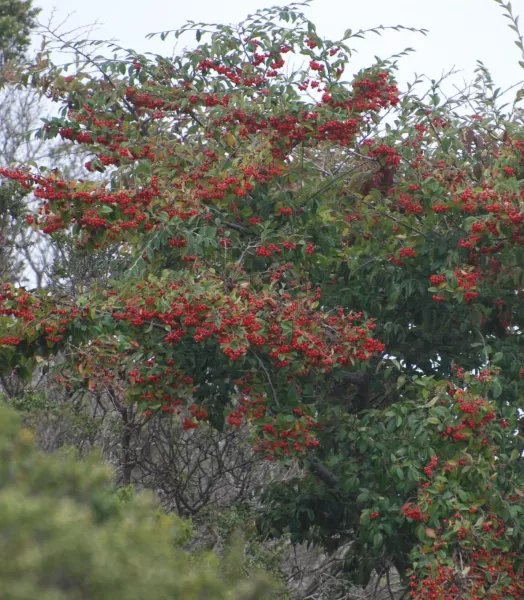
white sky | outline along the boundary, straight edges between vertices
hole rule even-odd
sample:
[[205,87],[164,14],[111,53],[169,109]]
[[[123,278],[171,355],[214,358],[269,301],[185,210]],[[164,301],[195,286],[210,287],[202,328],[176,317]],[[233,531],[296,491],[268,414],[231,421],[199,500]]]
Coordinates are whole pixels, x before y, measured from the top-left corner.
[[[386,57],[410,46],[417,52],[402,60],[399,81],[412,80],[413,73],[425,74],[437,79],[443,71],[455,67],[463,71],[456,81],[472,78],[476,59],[482,60],[491,71],[496,83],[503,89],[524,79],[524,70],[517,63],[523,59],[514,43],[515,35],[507,26],[509,21],[503,17],[500,7],[492,0],[315,0],[305,13],[317,26],[317,31],[321,37],[336,39],[348,28],[355,30],[380,25],[404,25],[429,29],[427,38],[419,34],[388,32],[381,37],[371,34],[366,41],[357,41],[359,53],[354,59],[354,71],[371,64],[374,55]],[[285,0],[198,0],[182,2],[175,0],[34,0],[34,5],[44,9],[39,20],[47,22],[55,8],[54,22],[57,24],[69,15],[68,29],[97,22],[101,23],[91,37],[95,39],[115,39],[126,48],[171,55],[175,38],[146,40],[145,35],[152,32],[179,28],[187,20],[226,23],[235,23],[260,8],[286,4]],[[512,0],[514,12],[521,15],[524,30],[524,0]],[[189,33],[183,45],[189,45],[192,41]]]

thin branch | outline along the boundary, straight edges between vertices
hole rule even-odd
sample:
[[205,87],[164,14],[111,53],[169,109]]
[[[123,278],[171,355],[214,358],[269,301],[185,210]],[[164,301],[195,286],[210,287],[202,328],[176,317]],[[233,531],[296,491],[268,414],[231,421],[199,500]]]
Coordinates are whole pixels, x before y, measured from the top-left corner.
[[257,355],[256,354],[257,359],[259,362],[266,375],[269,384],[271,388],[276,406],[279,407],[279,403],[277,393],[275,388],[274,387],[269,373],[261,358]]

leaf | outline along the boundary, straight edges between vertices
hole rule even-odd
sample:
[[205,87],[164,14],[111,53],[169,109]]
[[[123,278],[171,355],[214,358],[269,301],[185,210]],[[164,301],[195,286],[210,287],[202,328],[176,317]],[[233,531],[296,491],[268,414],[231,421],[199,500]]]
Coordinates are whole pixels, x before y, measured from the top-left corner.
[[460,489],[456,491],[461,501],[465,503],[469,502],[470,496],[468,493],[461,489]]
[[426,536],[432,539],[436,539],[437,537],[437,536],[434,530],[430,528],[426,528],[425,531]]
[[498,379],[494,379],[493,384],[493,398],[496,399],[501,396],[501,395],[503,391],[502,385]]
[[361,514],[360,521],[363,527],[364,525],[364,527],[370,524],[370,512],[368,509]]
[[496,352],[492,359],[492,363],[496,363],[501,361],[502,359],[503,361],[504,356],[502,352]]
[[398,379],[397,381],[396,388],[398,390],[402,387],[403,387],[406,381],[406,377],[403,375],[401,375]]
[[428,402],[425,406],[427,408],[432,408],[438,402],[439,398],[439,396],[435,396],[433,399]]
[[417,526],[415,530],[415,534],[420,541],[424,543],[426,539],[425,528],[422,524],[421,524]]
[[361,504],[367,502],[369,498],[369,493],[368,491],[364,491],[360,493],[356,499],[357,504]]
[[373,545],[375,549],[379,549],[383,544],[383,539],[384,541],[383,535],[380,533],[378,532],[374,535],[373,540]]
[[477,180],[477,181],[481,181],[483,176],[484,169],[483,165],[479,162],[478,162],[473,166],[473,171],[474,175]]

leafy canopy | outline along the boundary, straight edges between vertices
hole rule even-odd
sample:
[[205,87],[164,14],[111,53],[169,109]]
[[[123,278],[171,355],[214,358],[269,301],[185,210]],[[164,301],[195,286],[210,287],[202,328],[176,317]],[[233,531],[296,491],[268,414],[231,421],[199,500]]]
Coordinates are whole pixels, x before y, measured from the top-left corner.
[[8,61],[21,58],[30,46],[30,38],[31,30],[35,28],[36,24],[36,18],[41,9],[32,7],[32,0],[0,0],[0,68]]
[[[198,45],[170,59],[140,55],[113,47],[117,58],[90,57],[88,48],[75,45],[86,63],[71,74],[42,60],[21,79],[39,88],[62,106],[60,116],[45,123],[41,136],[60,137],[92,151],[85,180],[69,181],[56,172],[26,168],[0,169],[1,174],[41,200],[41,208],[27,222],[55,239],[67,236],[81,252],[118,251],[109,277],[73,299],[5,285],[0,300],[4,336],[0,338],[1,365],[29,378],[37,364],[61,365],[59,379],[68,390],[103,389],[141,408],[145,424],[154,411],[182,420],[186,430],[207,422],[213,426],[252,424],[254,450],[275,461],[300,460],[310,474],[299,480],[266,488],[261,530],[335,548],[353,541],[345,566],[346,576],[365,585],[374,570],[383,574],[394,564],[415,598],[518,598],[522,596],[523,488],[522,453],[523,358],[524,130],[518,100],[504,108],[487,69],[480,63],[469,96],[445,97],[438,81],[425,93],[416,82],[401,94],[395,83],[396,57],[347,78],[353,42],[367,32],[348,30],[342,41],[323,40],[296,4],[260,11],[236,27],[190,23],[173,35],[195,33]],[[500,3],[517,31],[510,4]]]

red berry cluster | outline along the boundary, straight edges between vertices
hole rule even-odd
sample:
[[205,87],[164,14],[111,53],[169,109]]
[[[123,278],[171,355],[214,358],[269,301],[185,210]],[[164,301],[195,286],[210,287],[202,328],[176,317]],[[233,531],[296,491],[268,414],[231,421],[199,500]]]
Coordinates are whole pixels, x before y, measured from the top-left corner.
[[427,514],[422,513],[422,511],[412,503],[408,502],[402,506],[400,511],[403,516],[412,520],[417,521],[423,522],[427,520],[428,516]]

